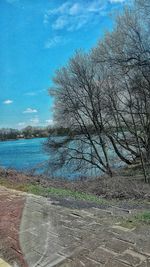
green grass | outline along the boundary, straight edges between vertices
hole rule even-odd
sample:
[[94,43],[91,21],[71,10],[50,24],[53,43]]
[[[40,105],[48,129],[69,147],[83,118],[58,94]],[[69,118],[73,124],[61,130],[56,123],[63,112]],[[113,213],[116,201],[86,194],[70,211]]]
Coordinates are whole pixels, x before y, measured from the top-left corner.
[[[19,183],[8,180],[4,178],[0,177],[0,185],[2,185],[9,188],[25,192],[33,194],[38,195],[45,197],[56,196],[64,198],[70,197],[74,199],[92,202],[93,203],[109,205],[117,205],[118,201],[120,202],[121,200],[120,201],[116,199],[106,200],[108,199],[101,198],[93,194],[82,192],[77,191],[68,189],[51,187],[45,187],[41,185],[38,185],[34,183]],[[126,200],[130,203],[138,203],[140,206],[140,203],[150,204],[148,201],[140,200]],[[131,224],[130,222],[127,224]]]
[[75,191],[67,189],[61,188],[48,187],[44,187],[40,185],[32,184],[17,184],[15,185],[6,180],[2,178],[0,178],[0,185],[6,186],[6,187],[22,191],[29,193],[46,197],[52,196],[65,197],[70,197],[79,200],[83,200],[100,204],[107,204],[110,202],[106,200],[98,197],[92,194],[85,193],[83,192]]
[[140,214],[137,214],[135,217],[136,221],[146,223],[144,224],[149,224],[150,226],[150,212],[148,211],[146,212],[144,212]]
[[46,188],[41,186],[35,185],[27,185],[26,192],[38,195],[41,195],[47,197],[53,195],[53,196],[66,197],[72,197],[72,198],[80,200],[84,200],[97,203],[106,203],[107,201],[98,197],[94,195],[81,192],[71,190],[67,189],[59,188],[50,187]]
[[150,213],[149,211],[145,211],[145,212],[140,213],[132,217],[131,217],[125,221],[122,221],[120,225],[122,226],[130,229],[135,227],[136,226],[140,224],[143,224],[150,225]]

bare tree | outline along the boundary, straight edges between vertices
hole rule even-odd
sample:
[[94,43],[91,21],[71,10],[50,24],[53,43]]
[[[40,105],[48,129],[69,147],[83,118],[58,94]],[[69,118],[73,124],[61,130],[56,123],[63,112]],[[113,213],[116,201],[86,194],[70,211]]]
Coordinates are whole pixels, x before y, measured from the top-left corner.
[[[142,24],[143,18],[139,9],[133,10],[125,10],[124,16],[119,16],[117,20],[116,29],[113,33],[107,35],[104,41],[99,44],[93,51],[93,59],[96,64],[104,64],[108,71],[108,83],[107,87],[108,97],[110,100],[110,110],[113,114],[114,122],[116,126],[115,135],[111,136],[112,142],[118,143],[127,150],[130,151],[131,155],[136,157],[140,157],[143,168],[145,179],[146,181],[147,179],[144,163],[145,157],[148,162],[150,157],[149,150],[149,139],[150,134],[149,129],[150,115],[149,111],[150,95],[150,85],[149,81],[150,73],[150,52],[149,48],[150,42],[148,33],[149,27],[149,20],[145,20]],[[130,145],[131,139],[133,144]],[[121,134],[118,135],[118,130]],[[130,132],[130,138],[128,137]],[[143,151],[145,155],[143,157]]]
[[[89,55],[79,52],[70,60],[70,61],[67,67],[58,71],[54,80],[55,84],[57,85],[52,91],[55,96],[56,102],[56,114],[55,118],[58,125],[63,125],[70,129],[70,134],[68,134],[68,143],[65,138],[63,146],[68,152],[66,157],[68,162],[74,160],[78,161],[80,166],[82,161],[87,162],[89,166],[93,166],[99,169],[100,171],[109,173],[109,175],[112,175],[106,143],[106,137],[104,131],[105,120],[104,111],[105,105],[102,88],[103,82],[103,76],[100,81],[100,83],[95,75],[96,71],[95,67]],[[70,147],[70,141],[75,142],[74,146]],[[77,136],[76,132],[80,133]],[[62,148],[62,141],[61,146]]]
[[123,15],[118,16],[115,29],[112,33],[107,33],[104,39],[88,54],[81,52],[76,53],[70,60],[67,66],[57,71],[54,80],[55,87],[50,89],[50,94],[53,94],[55,98],[55,117],[56,125],[66,127],[68,130],[67,135],[59,139],[49,138],[48,147],[57,153],[57,164],[51,164],[56,167],[63,166],[72,162],[76,169],[83,168],[83,162],[86,163],[86,168],[95,168],[112,176],[112,160],[110,151],[126,164],[133,164],[139,157],[143,170],[146,183],[148,179],[145,166],[150,162],[150,51],[149,18],[144,16],[147,9],[148,1],[144,1],[136,0],[134,9],[130,8],[125,10]]

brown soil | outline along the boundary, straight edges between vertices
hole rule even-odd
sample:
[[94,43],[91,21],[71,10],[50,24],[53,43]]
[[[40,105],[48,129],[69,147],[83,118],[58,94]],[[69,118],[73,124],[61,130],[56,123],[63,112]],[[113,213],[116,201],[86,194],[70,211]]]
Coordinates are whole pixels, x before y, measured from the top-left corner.
[[133,173],[131,177],[129,174],[129,170],[124,170],[120,173],[117,174],[112,178],[105,176],[98,178],[88,180],[84,181],[75,181],[59,180],[49,179],[45,177],[29,175],[24,173],[13,170],[8,170],[0,169],[0,179],[6,179],[9,184],[15,186],[17,185],[32,184],[30,183],[40,185],[46,187],[51,187],[68,189],[87,193],[91,193],[96,195],[111,199],[111,198],[124,199],[143,199],[150,200],[150,184],[144,184],[142,175],[138,175]]

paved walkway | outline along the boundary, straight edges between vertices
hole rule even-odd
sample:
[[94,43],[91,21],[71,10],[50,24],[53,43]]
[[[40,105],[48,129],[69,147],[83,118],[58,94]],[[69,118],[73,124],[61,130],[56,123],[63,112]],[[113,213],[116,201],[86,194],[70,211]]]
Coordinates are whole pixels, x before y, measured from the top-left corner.
[[0,257],[0,267],[11,267],[9,264],[2,259]]
[[0,186],[0,267],[10,266],[3,262],[2,259],[14,267],[49,267],[53,266],[68,267],[94,267],[98,266],[103,267],[129,267],[133,266],[140,267],[150,267],[150,229],[145,226],[139,226],[135,229],[129,229],[119,226],[119,221],[124,217],[129,215],[128,211],[113,207],[105,209],[92,207],[78,209],[61,206],[59,202],[44,198],[10,190]]

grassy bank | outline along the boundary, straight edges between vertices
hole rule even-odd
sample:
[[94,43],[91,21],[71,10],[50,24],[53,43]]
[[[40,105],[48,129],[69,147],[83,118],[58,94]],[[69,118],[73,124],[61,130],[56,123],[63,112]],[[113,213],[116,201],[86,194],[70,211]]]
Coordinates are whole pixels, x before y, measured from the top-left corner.
[[102,199],[125,200],[133,199],[150,201],[150,184],[145,184],[143,181],[143,176],[138,172],[133,172],[133,169],[125,169],[115,174],[113,178],[107,176],[103,176],[98,178],[81,181],[71,181],[65,180],[49,179],[45,177],[39,176],[35,176],[12,170],[8,170],[0,169],[0,184],[4,185],[8,187],[20,190],[45,196],[52,194],[63,196],[71,196],[78,197],[84,199],[92,199],[95,201],[100,198]]
[[82,192],[66,189],[60,188],[48,187],[40,186],[42,185],[31,184],[25,183],[27,184],[14,184],[14,185],[5,179],[0,177],[0,185],[5,186],[5,187],[21,191],[29,193],[46,197],[54,196],[63,197],[70,197],[78,200],[82,200],[96,203],[101,204],[106,203],[104,204],[108,203],[108,201],[92,194],[90,194]]
[[149,225],[150,227],[150,213],[149,211],[145,211],[143,212],[137,214],[137,215],[129,217],[127,220],[122,221],[120,225],[126,228],[132,229],[133,228],[141,224],[144,225],[142,224]]
[[86,203],[86,207],[93,205],[97,207],[102,207],[102,208],[114,206],[125,209],[135,209],[139,212],[135,216],[131,215],[129,215],[127,219],[123,218],[120,224],[120,226],[131,229],[141,225],[150,225],[150,212],[146,210],[149,209],[150,203],[146,200],[131,200],[121,201],[117,199],[108,199],[97,196],[93,194],[62,188],[64,187],[46,187],[41,185],[34,182],[30,183],[29,182],[21,183],[14,183],[6,178],[0,177],[0,185],[13,189],[33,194],[45,197],[56,197],[56,199],[63,203],[63,199],[65,199],[73,201],[73,202],[77,200],[80,203]]

